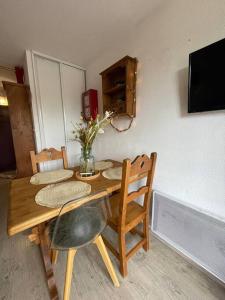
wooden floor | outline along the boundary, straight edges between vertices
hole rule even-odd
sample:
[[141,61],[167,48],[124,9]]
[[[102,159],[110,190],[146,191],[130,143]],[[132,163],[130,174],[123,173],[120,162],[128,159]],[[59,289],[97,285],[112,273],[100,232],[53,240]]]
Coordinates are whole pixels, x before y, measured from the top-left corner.
[[[122,299],[134,300],[149,299],[153,300],[157,299],[161,300],[166,299],[192,299],[197,300],[218,299],[225,300],[225,289],[206,275],[190,264],[180,256],[156,239],[152,239],[152,248],[147,254],[142,250],[131,259],[128,266],[129,274],[127,278],[123,279],[118,275],[121,284],[120,288],[114,288],[97,251],[94,245],[90,245],[89,247],[79,250],[75,258],[73,278],[71,293],[71,299],[93,300]],[[8,196],[8,183],[0,184],[0,300],[45,300],[49,299],[43,268],[38,247],[30,243],[27,238],[27,233],[17,235],[13,237],[9,238],[6,233],[7,204]],[[66,258],[65,253],[61,253],[59,257],[58,263],[55,268],[55,273],[60,295],[62,296]],[[117,261],[111,256],[117,272],[118,273],[118,268]]]

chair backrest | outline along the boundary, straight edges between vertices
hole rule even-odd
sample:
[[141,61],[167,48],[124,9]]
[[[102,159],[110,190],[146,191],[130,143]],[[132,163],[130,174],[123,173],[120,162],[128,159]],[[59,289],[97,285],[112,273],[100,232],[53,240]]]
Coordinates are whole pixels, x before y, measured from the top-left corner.
[[[101,191],[90,193],[86,198],[87,203],[82,204],[83,198],[78,199],[69,201],[65,204],[62,207],[57,218],[49,223],[49,232],[51,243],[51,248],[56,249],[62,249],[77,248],[82,247],[90,243],[105,229],[108,212],[107,210],[108,206],[108,194],[106,190],[101,190]],[[76,207],[80,201],[80,206],[76,208]],[[88,201],[87,199],[91,199],[95,199]],[[74,207],[73,211],[71,209]]]
[[[144,154],[145,155],[137,156],[132,162],[130,159],[126,159],[123,161],[122,174],[121,191],[120,214],[120,224],[122,227],[125,226],[126,219],[127,205],[141,196],[144,196],[144,201],[143,206],[148,214],[150,203],[150,199],[152,191],[152,186],[155,168],[157,156],[157,153],[153,152],[155,153],[151,153],[150,157]],[[129,188],[129,184],[139,180],[147,177],[146,185],[142,186],[137,190],[129,193],[128,188]]]
[[64,146],[62,146],[61,149],[61,151],[59,151],[54,148],[44,149],[40,152],[36,154],[35,155],[35,151],[30,151],[30,154],[32,165],[33,174],[35,174],[39,171],[38,166],[39,163],[56,160],[62,159],[64,168],[66,169],[68,168],[68,164],[66,151]]

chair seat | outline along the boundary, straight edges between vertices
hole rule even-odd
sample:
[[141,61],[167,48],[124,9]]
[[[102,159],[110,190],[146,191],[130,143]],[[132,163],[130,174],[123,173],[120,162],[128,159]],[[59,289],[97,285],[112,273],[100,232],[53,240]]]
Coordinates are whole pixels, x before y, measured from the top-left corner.
[[64,214],[60,218],[60,223],[56,224],[57,220],[55,220],[49,224],[49,230],[50,238],[52,242],[52,248],[57,249],[66,250],[69,248],[79,248],[84,246],[90,243],[102,232],[106,225],[106,221],[98,207],[81,207],[74,210]]
[[[144,209],[141,205],[136,202],[132,201],[127,205],[127,209],[126,220],[127,231],[134,227],[145,217],[146,213]],[[115,229],[118,227],[119,217],[120,194],[118,193],[119,194],[114,194],[110,199],[110,203],[112,216],[109,218],[108,222],[112,225],[114,225]]]

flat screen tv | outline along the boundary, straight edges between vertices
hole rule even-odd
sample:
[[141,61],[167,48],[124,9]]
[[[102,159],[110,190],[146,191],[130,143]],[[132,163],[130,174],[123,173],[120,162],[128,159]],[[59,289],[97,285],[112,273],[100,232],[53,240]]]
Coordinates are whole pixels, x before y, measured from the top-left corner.
[[225,109],[225,39],[219,41],[201,49],[194,52],[189,55],[189,86],[188,109],[188,113],[199,112],[217,110]]

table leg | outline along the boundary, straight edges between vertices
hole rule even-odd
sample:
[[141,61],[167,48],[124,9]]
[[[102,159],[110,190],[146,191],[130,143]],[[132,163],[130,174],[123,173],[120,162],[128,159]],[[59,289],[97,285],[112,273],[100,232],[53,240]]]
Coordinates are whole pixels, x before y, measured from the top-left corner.
[[57,289],[53,271],[51,260],[51,256],[50,255],[51,251],[49,251],[49,245],[47,236],[45,230],[45,224],[43,223],[39,225],[38,226],[39,235],[40,247],[42,256],[44,264],[47,281],[48,286],[49,290],[50,298],[52,300],[59,300],[59,297]]

